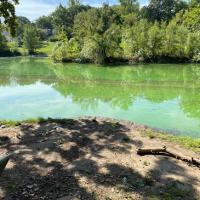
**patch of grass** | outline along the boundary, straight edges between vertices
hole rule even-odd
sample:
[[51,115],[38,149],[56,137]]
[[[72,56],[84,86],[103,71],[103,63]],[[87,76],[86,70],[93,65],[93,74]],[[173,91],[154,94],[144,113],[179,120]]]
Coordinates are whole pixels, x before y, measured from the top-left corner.
[[43,122],[55,123],[53,122],[58,123],[63,125],[67,124],[65,125],[69,124],[72,125],[76,122],[72,119],[61,119],[45,118],[47,119],[43,118],[34,118],[36,119],[32,118],[34,119],[20,120],[22,121],[8,120],[0,120],[0,126],[5,125],[3,126],[9,127],[13,127],[21,125],[25,123],[29,124],[38,123],[45,123]]
[[4,126],[8,127],[12,127],[19,126],[21,123],[17,121],[3,120],[1,121],[0,122],[0,126],[4,125]]
[[55,44],[54,42],[43,42],[37,50],[36,53],[38,54],[42,54],[48,56],[50,56],[52,52],[52,50]]
[[154,196],[150,196],[149,195],[148,200],[160,200],[160,198]]
[[13,127],[18,126],[24,123],[36,123],[41,122],[48,121],[48,119],[38,118],[36,119],[31,119],[19,121],[9,120],[1,120],[0,122],[0,126],[5,125],[3,126],[9,127]]
[[[52,50],[55,44],[54,42],[42,42],[38,45],[40,46],[37,48],[35,53],[40,55],[50,56],[52,52]],[[28,56],[28,54],[27,50],[22,47],[11,47],[14,45],[11,41],[9,44],[9,48],[12,49],[13,49],[13,48],[23,56]]]
[[159,133],[152,131],[154,130],[149,131],[149,130],[144,134],[147,136],[151,139],[155,139],[156,138],[167,141],[174,142],[188,149],[190,149],[196,152],[200,152],[200,139],[196,138],[192,138],[188,136],[178,136],[172,135],[165,133]]
[[147,132],[146,135],[151,139],[152,139],[156,138],[156,134],[152,132]]

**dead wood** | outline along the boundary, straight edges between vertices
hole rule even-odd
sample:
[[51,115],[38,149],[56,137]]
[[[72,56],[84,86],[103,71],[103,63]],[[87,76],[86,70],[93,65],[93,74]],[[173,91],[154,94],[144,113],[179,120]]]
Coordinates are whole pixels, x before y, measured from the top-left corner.
[[169,151],[168,151],[166,147],[162,147],[164,148],[148,149],[139,149],[137,150],[137,154],[141,156],[150,155],[161,155],[170,157],[174,158],[178,160],[180,160],[187,163],[188,164],[196,166],[200,168],[200,161],[197,160],[193,158],[189,158],[181,156],[177,154],[173,153]]

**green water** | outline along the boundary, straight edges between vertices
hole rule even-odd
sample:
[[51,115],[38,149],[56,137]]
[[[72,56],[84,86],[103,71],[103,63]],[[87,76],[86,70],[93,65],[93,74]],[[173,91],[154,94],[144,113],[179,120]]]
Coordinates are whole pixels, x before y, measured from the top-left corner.
[[41,117],[45,118],[49,117],[56,118],[70,118],[84,116],[101,116],[129,120],[155,128],[171,132],[176,134],[189,135],[193,137],[200,137],[200,65],[153,64],[147,65],[111,67],[107,66],[102,67],[93,65],[69,64],[53,64],[49,59],[29,58],[2,58],[0,61],[0,120],[20,120]]

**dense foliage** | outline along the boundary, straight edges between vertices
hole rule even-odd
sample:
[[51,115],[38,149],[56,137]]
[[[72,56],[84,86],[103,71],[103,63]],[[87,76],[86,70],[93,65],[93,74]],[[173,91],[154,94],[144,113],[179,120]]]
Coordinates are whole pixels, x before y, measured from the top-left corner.
[[32,54],[36,52],[35,51],[39,43],[39,39],[38,37],[37,30],[33,25],[29,24],[28,23],[25,27],[24,33],[23,36],[23,45],[26,50],[27,48],[28,54]]
[[[0,53],[6,51],[8,47],[7,44],[5,36],[2,34],[0,34]],[[0,32],[1,32],[3,28],[0,26]]]
[[18,27],[16,31],[18,46],[23,46],[30,53],[34,53],[38,45],[38,40],[54,42],[55,46],[52,50],[52,59],[57,62],[69,61],[70,60],[82,62],[88,62],[101,63],[118,61],[137,62],[176,62],[190,61],[199,62],[200,60],[200,0],[194,0],[189,1],[183,0],[150,0],[149,6],[140,7],[138,0],[119,0],[119,4],[111,6],[105,3],[100,7],[96,8],[81,4],[80,0],[69,0],[67,8],[61,5],[57,7],[55,11],[48,16],[42,16],[33,23],[23,17],[17,17]]
[[[3,17],[4,21],[4,23],[8,25],[10,29],[12,35],[16,34],[15,33],[16,23],[15,6],[18,2],[18,0],[1,0],[0,3],[0,17],[2,17]],[[0,18],[0,25],[2,19]]]
[[[110,6],[105,4],[100,8],[92,8],[78,13],[74,18],[73,29],[69,30],[63,29],[67,36],[65,41],[58,41],[53,51],[52,58],[56,61],[65,61],[74,59],[81,61],[86,61],[100,63],[117,61],[127,61],[131,62],[152,61],[199,61],[200,50],[200,34],[199,30],[200,18],[200,7],[197,1],[188,2],[179,0],[151,0],[149,5],[140,9],[137,1],[133,0],[120,0],[120,5],[116,6]],[[71,42],[72,40],[75,47],[71,47]],[[71,53],[71,48],[73,48],[73,53]],[[71,25],[66,27],[72,27]]]

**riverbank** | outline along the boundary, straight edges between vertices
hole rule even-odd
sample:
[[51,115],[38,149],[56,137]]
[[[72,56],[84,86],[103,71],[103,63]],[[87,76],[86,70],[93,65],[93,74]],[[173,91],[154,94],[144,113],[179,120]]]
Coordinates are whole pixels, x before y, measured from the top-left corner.
[[0,135],[0,154],[3,154],[14,151],[15,152],[4,173],[0,181],[0,196],[4,199],[64,199],[129,199],[198,199],[200,196],[200,176],[198,168],[172,158],[160,156],[146,156],[142,157],[137,155],[137,148],[153,148],[167,146],[169,150],[177,154],[198,159],[200,156],[200,147],[197,142],[191,146],[192,138],[189,145],[184,145],[191,150],[180,147],[178,139],[172,141],[172,136],[167,136],[164,138],[163,134],[157,134],[151,129],[129,122],[98,118],[81,118],[83,119],[65,120],[34,120],[23,122],[13,123],[9,122],[5,123],[1,122]]
[[[107,58],[106,57],[105,62],[101,63],[102,67],[104,65],[119,65],[117,66],[124,65],[128,65],[147,64],[154,64],[152,63],[159,64],[195,64],[199,63],[199,61],[195,61],[188,57],[182,58],[174,56],[165,56],[149,57],[145,59],[141,57],[136,56],[130,59],[121,57],[113,57]],[[94,64],[94,62],[89,60],[90,59],[84,59],[80,57],[63,58],[63,60],[61,60],[57,61],[52,59],[52,55],[56,42],[44,41],[42,42],[41,42],[34,54],[30,55],[29,56],[27,50],[22,47],[18,47],[14,50],[2,53],[0,53],[0,57],[15,57],[24,56],[47,57],[53,61],[51,62],[60,63],[71,63],[90,64]],[[12,43],[10,43],[9,46],[12,46]]]

